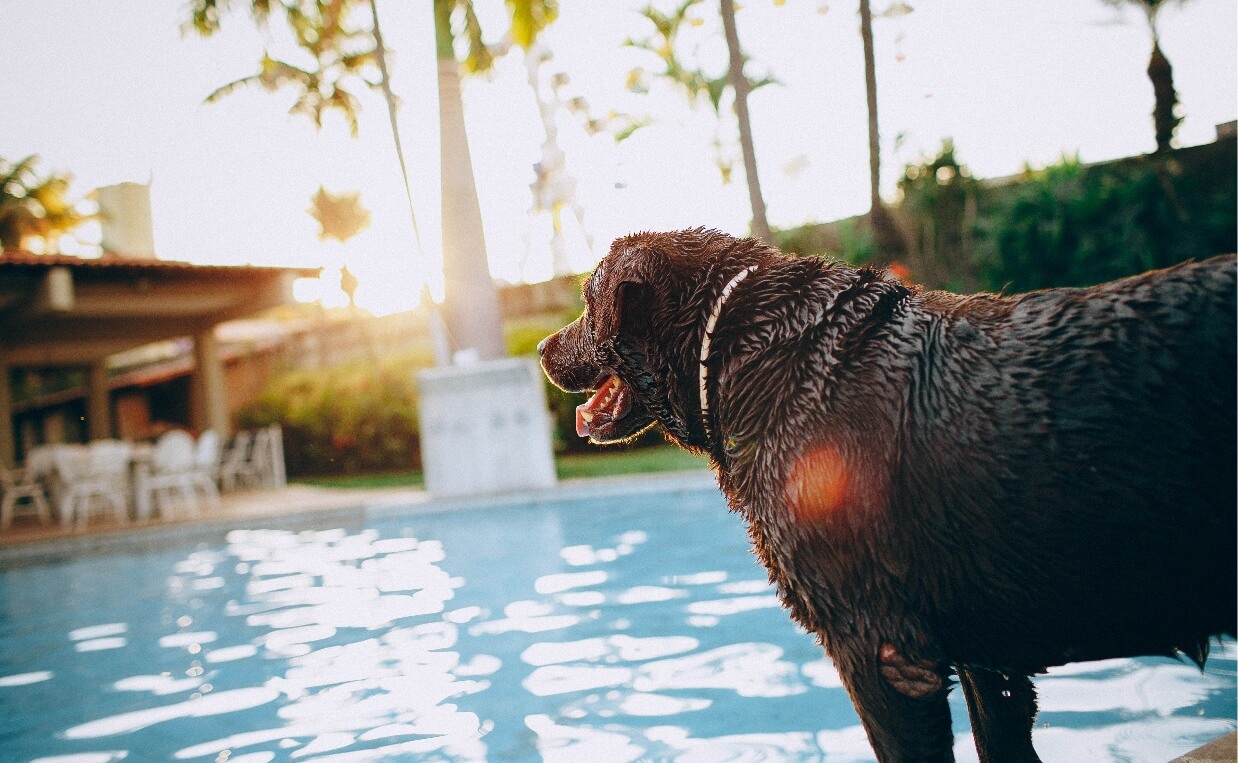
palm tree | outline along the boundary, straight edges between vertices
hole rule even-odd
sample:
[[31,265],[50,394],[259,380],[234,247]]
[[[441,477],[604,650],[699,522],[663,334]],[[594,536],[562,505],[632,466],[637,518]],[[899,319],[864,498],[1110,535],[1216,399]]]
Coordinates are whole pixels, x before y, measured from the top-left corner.
[[1186,0],[1103,0],[1107,5],[1114,6],[1133,5],[1144,12],[1152,38],[1152,49],[1147,69],[1147,74],[1152,84],[1155,99],[1153,113],[1157,152],[1164,152],[1170,150],[1175,131],[1182,118],[1174,114],[1178,100],[1173,81],[1172,68],[1160,47],[1157,17],[1160,10],[1171,2],[1182,4]]
[[905,258],[907,251],[906,243],[895,222],[880,197],[880,146],[878,120],[874,46],[872,28],[872,16],[869,0],[860,0],[859,9],[864,57],[868,120],[870,187],[870,201],[869,222],[872,230],[881,264],[888,264]]
[[[721,10],[729,54],[729,70],[720,77],[711,77],[698,67],[693,67],[683,61],[679,53],[679,35],[685,24],[695,24],[688,12],[702,0],[684,0],[667,14],[650,4],[640,12],[655,28],[650,36],[639,40],[629,40],[624,44],[653,53],[660,61],[662,69],[655,75],[670,81],[685,94],[690,104],[695,105],[705,97],[720,118],[722,97],[728,86],[732,89],[753,218],[752,227],[754,235],[768,242],[771,238],[758,177],[747,105],[747,94],[758,88],[776,82],[771,76],[752,80],[743,73],[744,59],[735,26],[733,0],[721,0]],[[718,153],[717,160],[724,182],[730,181],[731,161],[724,157],[721,141],[715,138],[714,145]],[[628,88],[635,92],[647,92],[643,69],[638,69],[629,74]]]
[[[342,245],[369,226],[371,215],[361,202],[359,192],[333,194],[321,186],[311,198],[311,205],[308,211],[320,225],[318,237],[320,241],[336,240]],[[340,270],[340,288],[347,297],[352,331],[359,331],[369,359],[376,364],[378,356],[372,334],[366,322],[357,320],[358,313],[355,294],[360,282],[345,264]],[[322,321],[326,317],[320,311],[319,317]]]
[[734,107],[738,123],[740,141],[752,212],[752,228],[754,236],[768,244],[774,243],[766,216],[766,209],[760,187],[748,110],[747,98],[750,89],[748,80],[743,72],[744,57],[740,47],[735,20],[734,0],[720,0],[721,12],[729,54],[728,79],[734,93]]
[[[462,68],[470,73],[488,70],[494,59],[485,42],[470,0],[433,0],[433,18],[438,66],[443,255],[446,286],[445,319],[454,350],[472,349],[481,360],[500,357],[506,353],[496,291],[490,275],[460,93],[461,63],[456,57],[452,15],[460,9],[467,52]],[[323,110],[340,109],[355,131],[358,102],[344,87],[352,78],[383,90],[391,117],[401,168],[405,165],[395,124],[396,105],[390,86],[376,5],[370,0],[374,25],[370,31],[348,27],[349,15],[361,0],[284,0],[280,4],[300,46],[318,62],[315,70],[305,70],[264,56],[259,73],[220,88],[211,97],[219,97],[242,85],[259,84],[271,90],[288,83],[302,91],[293,112],[309,114],[320,126]],[[512,38],[526,46],[557,16],[556,0],[508,0]],[[205,36],[217,31],[226,0],[191,0],[189,28]],[[250,0],[251,16],[260,24],[267,23],[272,9],[271,0]],[[365,78],[362,70],[376,62],[382,75],[377,82]]]
[[[506,351],[497,294],[489,269],[474,175],[464,119],[460,87],[462,73],[474,74],[487,71],[493,66],[494,54],[485,43],[471,0],[433,0],[439,99],[443,266],[446,293],[445,322],[455,349],[472,349],[481,360],[502,357]],[[510,38],[527,50],[545,28],[557,18],[556,0],[507,0],[511,19]],[[465,52],[463,62],[457,58],[455,47],[457,36],[452,29],[452,13],[460,9]]]
[[359,191],[350,193],[344,192],[334,194],[321,186],[311,199],[310,215],[319,223],[320,229],[318,236],[321,241],[333,239],[343,244],[368,227],[371,221],[371,215],[361,202]]
[[464,28],[468,51],[463,66],[472,71],[484,71],[492,66],[493,60],[481,37],[481,31],[470,2],[455,0],[433,0],[439,103],[442,243],[445,290],[449,297],[444,303],[446,324],[455,350],[472,348],[480,359],[500,358],[506,353],[496,290],[489,272],[479,203],[464,118],[460,86],[462,63],[457,59],[451,23],[452,10],[458,5],[463,6]]
[[31,155],[14,164],[0,157],[0,249],[25,249],[30,239],[41,239],[47,253],[57,253],[60,237],[93,216],[82,212],[66,199],[71,179],[68,175],[54,173],[40,178],[33,169],[39,157]]
[[[376,52],[366,30],[349,26],[348,19],[354,7],[354,0],[330,0],[326,2],[286,2],[279,5],[293,34],[296,46],[316,63],[313,69],[305,69],[273,57],[265,51],[256,73],[221,86],[207,96],[207,103],[215,102],[241,87],[257,85],[271,92],[291,85],[299,94],[289,113],[308,115],[321,130],[323,114],[329,110],[339,111],[348,122],[353,136],[357,136],[359,101],[346,87],[356,78],[371,87],[378,87],[379,83],[368,80],[363,72],[375,63]],[[220,0],[193,0],[190,10],[191,18],[187,26],[204,37],[214,34],[220,26]],[[261,27],[269,23],[271,9],[269,0],[252,0],[251,15]]]

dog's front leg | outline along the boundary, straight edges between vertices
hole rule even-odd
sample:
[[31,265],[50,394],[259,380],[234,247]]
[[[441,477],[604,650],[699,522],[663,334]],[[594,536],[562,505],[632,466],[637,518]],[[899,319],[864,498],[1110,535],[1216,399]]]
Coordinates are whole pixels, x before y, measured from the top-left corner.
[[1007,676],[987,669],[960,666],[957,672],[966,698],[974,738],[981,763],[1031,763],[1040,761],[1032,745],[1031,732],[1037,710],[1035,690],[1029,677],[1024,675]]
[[947,699],[949,670],[944,664],[906,658],[890,644],[876,644],[867,649],[834,656],[835,664],[860,716],[871,744],[881,763],[912,761],[953,762],[953,736]]

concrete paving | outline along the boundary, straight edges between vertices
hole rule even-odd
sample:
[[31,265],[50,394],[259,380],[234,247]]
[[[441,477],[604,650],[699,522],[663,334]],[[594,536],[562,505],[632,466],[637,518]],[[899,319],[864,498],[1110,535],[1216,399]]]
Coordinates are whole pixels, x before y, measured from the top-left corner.
[[32,546],[71,552],[75,548],[106,545],[107,540],[188,534],[197,529],[225,530],[234,527],[254,527],[266,521],[285,523],[289,520],[328,521],[327,514],[349,514],[377,510],[442,511],[534,501],[567,500],[611,494],[627,494],[673,490],[717,489],[712,472],[696,470],[605,478],[563,480],[551,487],[437,499],[421,489],[405,488],[345,489],[292,484],[280,489],[250,490],[224,493],[219,507],[203,507],[196,516],[178,512],[148,520],[118,524],[108,512],[93,514],[84,530],[55,523],[42,525],[33,516],[19,514],[11,526],[0,531],[0,559],[33,555]]
[[1229,734],[1180,757],[1175,759],[1170,763],[1232,763],[1238,759],[1238,732]]
[[277,490],[247,490],[223,494],[219,507],[203,507],[196,516],[181,512],[144,521],[131,521],[121,525],[108,513],[92,514],[88,525],[80,530],[73,526],[66,527],[56,522],[43,526],[31,515],[18,515],[11,526],[0,531],[0,547],[120,533],[138,533],[155,528],[190,526],[203,523],[226,524],[233,521],[280,517],[331,510],[366,507],[371,505],[403,503],[424,504],[430,499],[424,491],[405,488],[373,489],[352,489],[324,488],[295,484]]

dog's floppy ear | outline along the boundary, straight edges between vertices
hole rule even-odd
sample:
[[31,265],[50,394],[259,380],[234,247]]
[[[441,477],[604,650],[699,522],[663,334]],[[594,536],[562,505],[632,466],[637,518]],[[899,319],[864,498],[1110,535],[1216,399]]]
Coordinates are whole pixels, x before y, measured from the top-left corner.
[[595,339],[598,344],[615,340],[622,330],[636,330],[647,321],[651,288],[642,280],[628,278],[614,285],[612,294],[609,299],[601,300],[593,316]]

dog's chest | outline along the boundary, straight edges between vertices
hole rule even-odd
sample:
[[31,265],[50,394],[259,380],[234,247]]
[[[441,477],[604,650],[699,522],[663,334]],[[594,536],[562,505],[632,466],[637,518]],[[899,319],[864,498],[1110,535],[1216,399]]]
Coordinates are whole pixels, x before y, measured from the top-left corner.
[[778,587],[779,596],[796,620],[810,630],[825,635],[855,628],[875,611],[893,613],[900,608],[896,590],[909,573],[899,555],[886,545],[882,502],[871,499],[875,491],[864,486],[873,480],[850,468],[846,457],[836,447],[809,448],[797,455],[781,459],[792,466],[779,468],[763,460],[759,448],[750,462],[736,464],[720,474],[720,483],[732,506],[745,517],[754,551]]

